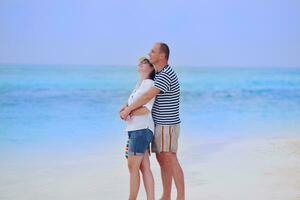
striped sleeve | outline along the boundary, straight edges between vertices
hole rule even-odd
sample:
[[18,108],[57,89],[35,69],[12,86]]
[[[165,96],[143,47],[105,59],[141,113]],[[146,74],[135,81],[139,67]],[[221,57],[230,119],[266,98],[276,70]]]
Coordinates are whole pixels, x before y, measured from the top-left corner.
[[171,80],[169,74],[162,72],[162,73],[156,76],[155,78],[154,87],[158,88],[161,92],[165,93],[166,91],[170,90]]

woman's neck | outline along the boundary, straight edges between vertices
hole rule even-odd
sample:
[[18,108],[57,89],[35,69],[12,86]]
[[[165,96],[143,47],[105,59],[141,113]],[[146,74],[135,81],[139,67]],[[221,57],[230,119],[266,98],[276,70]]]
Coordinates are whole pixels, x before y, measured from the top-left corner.
[[149,79],[149,76],[147,75],[148,76],[144,75],[146,76],[142,75],[140,78],[140,82],[142,82],[144,80]]

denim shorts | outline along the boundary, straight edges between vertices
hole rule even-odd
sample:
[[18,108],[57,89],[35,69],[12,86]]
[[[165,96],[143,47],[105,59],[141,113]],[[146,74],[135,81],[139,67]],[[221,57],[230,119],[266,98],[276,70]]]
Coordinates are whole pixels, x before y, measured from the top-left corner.
[[150,149],[150,143],[152,142],[153,138],[153,133],[150,129],[146,128],[148,129],[143,129],[131,131],[128,131],[128,155],[144,155],[145,151]]

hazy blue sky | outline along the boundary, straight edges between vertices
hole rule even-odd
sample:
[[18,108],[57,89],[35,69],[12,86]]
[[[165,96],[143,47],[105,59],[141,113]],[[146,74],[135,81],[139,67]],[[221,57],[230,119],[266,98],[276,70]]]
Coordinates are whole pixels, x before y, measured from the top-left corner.
[[170,63],[174,65],[215,66],[245,66],[249,67],[270,66],[295,66],[300,67],[300,0],[294,0],[156,0],[109,0],[105,1],[83,0],[0,0],[0,63],[34,63],[63,64],[130,65],[136,63],[136,58],[147,53],[155,41],[163,41],[169,44],[171,51]]

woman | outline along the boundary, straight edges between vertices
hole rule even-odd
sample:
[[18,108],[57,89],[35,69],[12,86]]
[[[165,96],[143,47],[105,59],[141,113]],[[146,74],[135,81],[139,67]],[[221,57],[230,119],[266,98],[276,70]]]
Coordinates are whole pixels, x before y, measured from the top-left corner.
[[[142,107],[132,112],[129,117],[126,121],[126,130],[128,133],[128,167],[130,175],[130,191],[129,200],[136,200],[139,189],[140,183],[140,177],[139,170],[142,172],[144,185],[147,195],[147,200],[154,200],[154,182],[153,175],[150,168],[149,154],[150,152],[149,150],[150,144],[153,138],[154,123],[152,119],[151,110],[155,99],[154,98]],[[138,70],[140,76],[140,80],[137,84],[135,88],[129,97],[127,105],[129,105],[133,102],[140,96],[149,90],[153,85],[154,81],[155,71],[153,66],[147,58],[143,57],[139,59]],[[126,106],[123,106],[120,111],[121,112]]]

